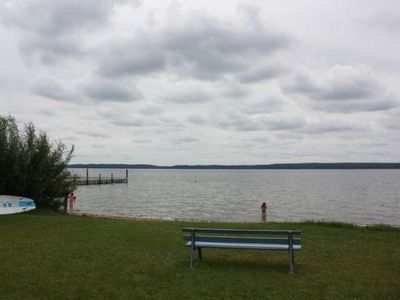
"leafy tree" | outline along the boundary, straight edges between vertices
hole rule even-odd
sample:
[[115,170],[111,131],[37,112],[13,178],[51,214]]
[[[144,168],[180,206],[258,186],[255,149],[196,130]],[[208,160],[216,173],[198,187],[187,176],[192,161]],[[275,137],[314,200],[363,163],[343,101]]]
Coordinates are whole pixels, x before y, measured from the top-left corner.
[[71,174],[67,169],[68,164],[71,160],[74,148],[73,146],[69,149],[61,142],[50,142],[47,134],[43,132],[37,133],[33,123],[27,124],[22,132],[19,130],[15,120],[12,116],[0,116],[0,194],[20,195],[34,199],[38,207],[53,207],[57,203],[56,199],[65,197],[69,193],[73,191],[75,187],[70,179]]

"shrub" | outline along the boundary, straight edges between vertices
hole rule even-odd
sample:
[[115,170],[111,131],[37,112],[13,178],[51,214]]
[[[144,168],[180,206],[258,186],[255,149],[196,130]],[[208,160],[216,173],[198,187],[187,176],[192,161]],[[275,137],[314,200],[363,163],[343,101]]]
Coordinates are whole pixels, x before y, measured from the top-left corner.
[[0,116],[0,194],[18,195],[28,197],[34,199],[38,207],[54,207],[57,203],[56,199],[64,197],[75,189],[73,182],[69,181],[70,175],[67,166],[71,159],[74,148],[73,146],[69,149],[61,142],[50,142],[46,133],[42,132],[37,133],[35,127],[32,123],[25,125],[24,130],[20,131],[13,116]]

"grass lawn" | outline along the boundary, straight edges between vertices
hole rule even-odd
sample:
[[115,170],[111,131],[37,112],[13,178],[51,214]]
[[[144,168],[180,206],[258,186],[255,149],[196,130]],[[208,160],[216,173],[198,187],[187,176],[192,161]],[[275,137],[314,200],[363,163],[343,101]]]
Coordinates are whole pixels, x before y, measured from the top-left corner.
[[[0,216],[0,299],[243,299],[400,299],[400,230],[386,227],[356,228],[350,225],[311,223],[224,224],[163,221],[133,221],[80,217],[38,211],[25,214]],[[302,229],[303,250],[296,253],[296,274],[289,276],[287,254],[283,251],[258,251],[203,249],[204,261],[193,270],[189,270],[189,249],[184,246],[181,230],[182,226],[266,229]]]

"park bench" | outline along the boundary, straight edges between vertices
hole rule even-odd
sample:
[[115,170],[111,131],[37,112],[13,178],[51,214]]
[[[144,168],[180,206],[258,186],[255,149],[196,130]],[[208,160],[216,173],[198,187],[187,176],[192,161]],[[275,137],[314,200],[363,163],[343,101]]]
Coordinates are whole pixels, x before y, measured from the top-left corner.
[[[297,230],[257,230],[235,229],[223,229],[201,228],[183,228],[183,238],[185,242],[185,246],[191,247],[191,253],[190,270],[202,260],[202,248],[235,249],[262,250],[283,250],[288,252],[289,264],[289,273],[295,273],[294,252],[295,251],[301,250],[301,241],[300,237],[301,231]],[[198,258],[195,262],[195,254],[197,250]]]

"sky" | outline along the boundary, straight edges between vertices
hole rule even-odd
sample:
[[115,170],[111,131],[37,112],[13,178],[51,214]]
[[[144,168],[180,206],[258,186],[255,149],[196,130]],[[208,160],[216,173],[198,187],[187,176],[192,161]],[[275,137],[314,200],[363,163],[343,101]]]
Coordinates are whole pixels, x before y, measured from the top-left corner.
[[30,122],[49,135],[50,139],[75,147],[72,163],[118,163],[170,165],[183,164],[256,164],[320,162],[400,162],[400,3],[396,0],[301,0],[193,1],[97,0],[0,0],[0,115],[13,115],[21,127]]

